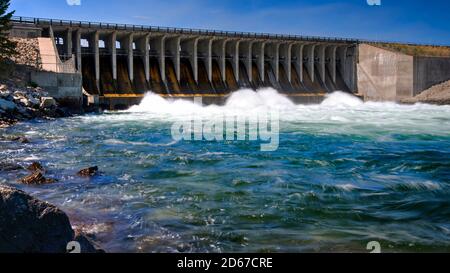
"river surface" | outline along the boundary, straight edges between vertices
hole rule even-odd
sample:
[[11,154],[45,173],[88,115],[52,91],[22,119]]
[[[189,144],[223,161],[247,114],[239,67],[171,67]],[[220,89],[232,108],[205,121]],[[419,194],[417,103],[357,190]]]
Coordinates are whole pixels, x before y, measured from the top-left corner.
[[[333,93],[320,105],[296,105],[273,90],[268,89],[255,93],[246,89],[235,93],[225,106],[203,106],[187,101],[169,101],[149,93],[141,104],[126,111],[80,116],[49,121],[26,122],[0,131],[4,135],[25,135],[32,143],[0,141],[0,160],[26,165],[39,160],[47,170],[46,176],[58,179],[58,183],[42,186],[24,186],[15,181],[27,171],[0,173],[0,183],[10,184],[58,206],[69,214],[74,225],[94,235],[106,251],[119,252],[366,252],[367,242],[378,241],[385,252],[417,252],[450,251],[450,106],[415,105],[407,106],[390,103],[364,103],[343,93]],[[254,109],[275,109],[279,114],[279,145],[272,151],[261,151],[263,140],[251,141],[214,140],[181,140],[173,137],[173,124],[192,120],[191,116],[217,121],[224,113],[251,116]],[[78,169],[98,165],[101,174],[90,179],[76,176]]]

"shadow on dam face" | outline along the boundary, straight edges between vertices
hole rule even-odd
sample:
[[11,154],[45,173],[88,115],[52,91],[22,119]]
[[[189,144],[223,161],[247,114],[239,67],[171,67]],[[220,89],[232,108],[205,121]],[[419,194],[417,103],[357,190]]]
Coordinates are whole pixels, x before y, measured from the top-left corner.
[[214,90],[216,94],[223,94],[227,93],[227,88],[226,88],[224,83],[222,80],[222,76],[219,64],[217,60],[213,60],[212,63],[212,83]]
[[133,88],[129,75],[128,63],[128,59],[127,56],[117,56],[117,82],[118,88],[117,93],[120,94],[129,94],[133,93]]
[[192,67],[188,58],[181,58],[180,63],[180,88],[182,93],[185,94],[196,94],[199,90],[199,89],[196,82],[195,81],[194,75]]
[[97,86],[96,79],[95,66],[95,62],[94,55],[86,55],[82,57],[82,61],[83,65],[82,66],[83,88],[88,92],[93,95],[99,95],[100,93]]
[[166,71],[165,69],[167,82],[168,92],[170,94],[182,94],[181,91],[180,86],[177,79],[174,63],[173,64],[172,58],[166,58]]
[[134,57],[134,65],[133,63],[134,71],[134,81],[133,90],[135,94],[145,94],[149,89],[149,85],[148,87],[145,71],[144,61],[142,57]]
[[234,74],[232,65],[230,61],[228,60],[226,60],[226,69],[225,74],[227,89],[228,93],[229,92],[237,91],[239,88],[239,86],[236,80],[235,74]]
[[[133,80],[130,79],[129,62],[128,56],[122,55],[117,55],[117,80],[114,80],[114,75],[111,55],[100,55],[100,78],[98,84],[96,80],[95,59],[93,53],[82,56],[83,87],[89,94],[104,96],[103,105],[108,105],[107,99],[120,101],[120,103],[109,103],[110,108],[122,108],[140,101],[144,94],[149,91],[159,94],[176,96],[203,95],[222,97],[241,88],[249,88],[255,90],[267,87],[271,87],[282,93],[296,97],[304,95],[309,96],[321,96],[325,93],[339,90],[350,92],[342,75],[340,65],[336,66],[336,78],[335,82],[329,67],[325,66],[325,81],[321,78],[320,70],[322,66],[316,62],[314,66],[314,82],[305,63],[301,65],[302,80],[297,67],[292,61],[290,65],[290,71],[286,71],[286,65],[280,61],[278,68],[278,78],[272,61],[265,61],[264,66],[264,80],[261,79],[259,68],[255,60],[251,62],[251,71],[248,71],[244,60],[238,60],[238,73],[239,77],[237,80],[231,59],[225,59],[225,71],[221,71],[220,60],[216,59],[211,59],[211,82],[207,70],[206,59],[198,58],[198,81],[196,81],[191,60],[186,57],[180,57],[180,80],[178,81],[174,62],[172,57],[165,57],[165,71],[166,83],[163,79],[159,60],[153,56],[149,56],[149,76],[146,75],[145,62],[142,56],[133,56]],[[288,72],[292,73],[289,81]],[[250,81],[249,75],[253,76]],[[129,103],[125,100],[129,99]]]
[[249,77],[249,73],[243,61],[239,61],[239,81],[238,83],[240,88],[253,88],[251,83],[250,82]]
[[102,55],[101,57],[100,55],[100,66],[101,70],[100,79],[100,86],[101,94],[115,94],[117,93],[117,89],[115,79],[114,81],[112,67],[110,64],[111,60],[111,57]]
[[167,91],[164,83],[161,76],[161,72],[158,60],[154,57],[150,57],[149,63],[150,65],[150,81],[149,86],[152,91],[159,94],[167,94]]
[[208,75],[205,62],[204,60],[198,60],[198,79],[199,83],[198,86],[199,90],[199,94],[209,94],[213,93],[214,94],[215,92],[208,78]]
[[294,91],[294,89],[289,81],[287,74],[283,65],[280,65],[279,70],[279,81],[280,89],[283,90],[284,93],[293,93]]

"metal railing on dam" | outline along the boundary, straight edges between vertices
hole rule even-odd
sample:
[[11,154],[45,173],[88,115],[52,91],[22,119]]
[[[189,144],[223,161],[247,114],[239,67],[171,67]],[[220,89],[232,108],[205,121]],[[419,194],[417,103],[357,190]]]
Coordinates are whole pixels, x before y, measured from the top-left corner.
[[97,22],[80,21],[56,19],[38,18],[30,17],[14,16],[11,21],[18,23],[25,23],[44,26],[48,25],[53,26],[71,27],[88,28],[92,28],[108,30],[125,31],[137,31],[163,33],[178,34],[195,35],[218,36],[236,38],[266,39],[289,40],[311,41],[318,42],[332,42],[357,43],[361,41],[357,39],[330,37],[312,36],[294,35],[290,35],[263,33],[213,30],[184,28],[168,27],[152,26],[128,24],[105,23]]
[[299,35],[289,35],[266,33],[245,32],[237,31],[228,31],[171,27],[154,26],[144,25],[126,24],[108,23],[70,20],[42,18],[18,16],[13,16],[11,21],[18,23],[25,23],[36,25],[46,25],[72,27],[89,28],[96,28],[110,30],[143,31],[180,34],[199,35],[205,35],[231,37],[240,38],[269,39],[296,40],[307,41],[328,42],[335,41],[335,42],[379,44],[398,44],[414,46],[450,47],[450,45],[445,44],[412,43],[403,41],[383,40],[366,39],[356,38],[328,37]]

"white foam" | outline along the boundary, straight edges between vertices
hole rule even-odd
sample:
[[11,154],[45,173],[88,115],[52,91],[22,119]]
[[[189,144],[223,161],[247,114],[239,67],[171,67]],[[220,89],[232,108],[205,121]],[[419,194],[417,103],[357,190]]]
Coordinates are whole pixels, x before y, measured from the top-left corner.
[[337,91],[327,95],[325,99],[321,104],[321,106],[326,107],[354,107],[363,105],[364,103],[362,100],[350,94],[339,91]]
[[[133,121],[148,122],[164,122],[189,118],[193,116],[200,116],[207,119],[221,118],[225,115],[247,116],[266,110],[278,110],[281,121],[289,121],[283,124],[284,128],[295,130],[299,130],[298,123],[304,124],[310,130],[315,123],[317,133],[341,133],[345,134],[354,133],[359,134],[365,130],[367,134],[371,134],[376,127],[380,138],[387,133],[380,135],[382,131],[391,131],[397,133],[422,133],[438,135],[449,135],[450,127],[450,106],[437,106],[424,104],[402,105],[391,102],[364,102],[360,99],[350,94],[338,91],[329,94],[321,104],[306,105],[293,103],[288,97],[279,93],[272,88],[266,88],[257,91],[242,89],[231,94],[224,105],[200,105],[191,99],[164,98],[151,92],[146,95],[140,105],[134,106],[123,112],[128,114],[113,115],[105,117],[105,123],[112,123]],[[316,124],[328,124],[320,127]],[[330,124],[335,124],[340,126],[327,126]]]

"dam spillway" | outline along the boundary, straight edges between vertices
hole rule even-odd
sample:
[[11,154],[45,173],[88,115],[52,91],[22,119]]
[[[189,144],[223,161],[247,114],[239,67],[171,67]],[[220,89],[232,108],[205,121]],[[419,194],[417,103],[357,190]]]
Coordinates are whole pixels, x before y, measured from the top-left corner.
[[82,76],[83,88],[88,94],[99,97],[100,103],[112,105],[136,103],[148,90],[163,96],[179,96],[186,97],[200,95],[206,97],[223,97],[240,88],[250,88],[255,90],[266,87],[271,87],[286,95],[300,98],[307,103],[309,99],[313,102],[327,93],[337,90],[356,93],[356,72],[358,49],[358,41],[345,39],[249,33],[126,25],[57,20],[20,17],[15,19],[16,23],[32,25],[42,30],[42,36],[52,38],[61,59],[74,59],[75,68]]

